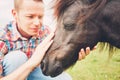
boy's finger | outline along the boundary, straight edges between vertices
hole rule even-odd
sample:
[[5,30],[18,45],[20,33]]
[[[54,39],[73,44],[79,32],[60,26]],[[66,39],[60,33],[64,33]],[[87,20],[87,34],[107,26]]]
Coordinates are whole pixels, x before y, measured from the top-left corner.
[[82,60],[82,56],[80,51],[79,53],[79,57],[78,60]]
[[44,41],[40,44],[42,45],[46,45],[50,40],[51,42],[52,37],[53,39],[54,33],[50,33],[45,39],[46,40],[42,40]]
[[50,41],[50,42],[45,45],[44,49],[45,53],[53,42],[53,40]]
[[90,47],[87,47],[86,50],[86,54],[87,56],[90,52]]
[[81,49],[82,60],[83,59],[84,59],[86,55],[85,56],[85,52],[84,49]]
[[94,46],[93,50],[97,48],[97,46]]

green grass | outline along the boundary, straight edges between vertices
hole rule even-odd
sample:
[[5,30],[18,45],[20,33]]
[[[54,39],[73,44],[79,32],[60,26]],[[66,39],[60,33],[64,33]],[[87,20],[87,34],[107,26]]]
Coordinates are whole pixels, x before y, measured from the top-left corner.
[[77,63],[66,71],[72,76],[73,80],[120,80],[120,49],[116,51],[114,55],[113,55],[111,59],[110,60],[108,56],[110,55],[106,52],[108,51],[104,52],[102,52],[100,53],[97,49],[93,51],[92,51],[86,58],[80,61],[77,61]]

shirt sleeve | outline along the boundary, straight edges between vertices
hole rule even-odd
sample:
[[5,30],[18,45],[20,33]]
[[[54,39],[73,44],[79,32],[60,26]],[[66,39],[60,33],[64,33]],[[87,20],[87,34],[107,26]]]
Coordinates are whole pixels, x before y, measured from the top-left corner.
[[0,41],[0,76],[2,73],[2,63],[4,56],[7,52],[7,47],[5,43],[6,42]]

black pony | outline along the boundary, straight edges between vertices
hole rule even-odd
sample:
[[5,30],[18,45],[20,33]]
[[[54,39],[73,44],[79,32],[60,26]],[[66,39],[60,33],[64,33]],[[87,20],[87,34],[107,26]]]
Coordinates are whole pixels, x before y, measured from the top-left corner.
[[81,48],[85,48],[89,46],[91,49],[99,42],[107,42],[113,46],[120,48],[120,0],[58,0],[56,1],[55,10],[55,15],[57,19],[57,29],[55,33],[54,41],[52,45],[48,51],[44,59],[43,60],[41,67],[43,72],[45,75],[49,75],[53,77],[57,76],[76,62],[78,58],[78,52],[79,52]]

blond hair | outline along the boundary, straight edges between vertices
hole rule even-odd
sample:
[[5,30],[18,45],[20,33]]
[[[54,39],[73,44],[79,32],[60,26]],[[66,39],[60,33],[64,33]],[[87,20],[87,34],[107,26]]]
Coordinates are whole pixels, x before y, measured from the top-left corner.
[[[23,0],[14,0],[14,8],[18,11],[20,7],[21,3],[22,5]],[[43,2],[43,0],[34,0],[32,1],[39,2]]]

